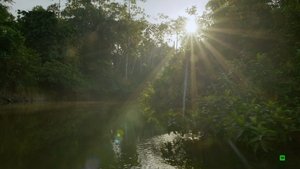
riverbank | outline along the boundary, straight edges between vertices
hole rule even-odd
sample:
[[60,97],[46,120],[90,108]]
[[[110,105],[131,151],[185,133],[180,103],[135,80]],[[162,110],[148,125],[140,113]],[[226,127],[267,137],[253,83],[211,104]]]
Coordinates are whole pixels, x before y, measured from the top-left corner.
[[2,94],[4,93],[0,94],[0,105],[12,104],[21,103],[27,103],[40,102],[44,102],[48,100],[49,99],[46,99],[45,95],[39,94],[30,95],[28,94]]
[[37,93],[33,93],[27,94],[29,93],[22,94],[0,93],[0,105],[21,104],[45,103],[50,102],[120,102],[125,101],[127,97],[125,96],[101,95],[103,96],[101,96],[95,97],[87,95],[73,93],[71,94],[62,94],[60,95],[56,93],[47,93],[35,92]]

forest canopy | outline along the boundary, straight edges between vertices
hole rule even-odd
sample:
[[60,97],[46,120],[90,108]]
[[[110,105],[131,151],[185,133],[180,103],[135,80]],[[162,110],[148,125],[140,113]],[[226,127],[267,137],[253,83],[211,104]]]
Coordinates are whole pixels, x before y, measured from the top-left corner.
[[24,97],[29,98],[42,95],[51,99],[64,97],[68,99],[75,97],[79,99],[98,99],[108,96],[125,97],[140,83],[163,58],[169,57],[172,49],[163,39],[163,35],[166,28],[158,24],[151,24],[145,18],[145,14],[133,3],[130,8],[126,4],[122,4],[105,1],[88,1],[69,1],[64,9],[60,12],[58,4],[51,5],[46,9],[40,6],[35,7],[29,11],[23,11],[19,10],[17,18],[8,12],[8,7],[1,3],[1,34],[0,38],[1,48],[1,60],[0,64],[1,72],[1,96],[7,98],[13,95],[17,98]]
[[[17,16],[13,16],[8,9],[9,0],[2,0],[0,6],[0,98],[3,103],[43,100],[96,100],[116,98],[126,99],[133,95],[138,95],[144,108],[144,115],[148,124],[160,129],[177,132],[198,131],[205,131],[213,136],[228,138],[243,143],[257,151],[270,151],[276,145],[285,145],[298,139],[300,124],[300,0],[209,0],[205,14],[198,14],[193,7],[186,11],[194,17],[197,27],[196,32],[188,34],[184,28],[188,18],[181,17],[174,19],[166,18],[162,23],[150,23],[142,9],[133,2],[129,5],[106,0],[69,0],[62,11],[57,3],[50,6],[46,9],[39,5],[28,11],[19,10]],[[172,45],[165,37],[177,37]]]

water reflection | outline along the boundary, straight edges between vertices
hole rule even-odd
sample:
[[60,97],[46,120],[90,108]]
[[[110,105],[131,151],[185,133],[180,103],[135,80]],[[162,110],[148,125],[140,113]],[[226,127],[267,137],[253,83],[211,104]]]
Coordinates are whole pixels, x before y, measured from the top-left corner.
[[[178,168],[225,169],[241,169],[245,168],[240,159],[228,144],[223,143],[217,139],[202,139],[198,136],[187,134],[183,137],[174,133],[151,136],[152,131],[144,127],[138,114],[142,114],[136,109],[131,107],[127,109],[123,108],[117,108],[118,103],[101,104],[97,103],[68,103],[66,104],[53,104],[0,107],[0,168],[7,169],[88,169],[170,169]],[[270,168],[276,169],[283,165],[272,161],[277,160],[277,156],[265,157],[266,161],[261,161],[246,154],[247,159],[252,167],[256,169]],[[299,165],[296,160],[290,164],[291,158],[296,159],[297,155],[292,158],[292,154],[287,154],[290,160],[286,162],[287,166],[282,168],[292,168]]]
[[37,169],[41,168],[48,169],[60,169],[71,168],[75,169],[92,168],[117,168],[117,160],[114,155],[110,141],[110,134],[107,129],[110,128],[109,121],[113,119],[114,115],[109,113],[113,112],[110,105],[101,106],[97,104],[55,105],[51,104],[37,107],[33,106],[33,110],[31,113],[29,108],[17,107],[1,108],[0,119],[0,168],[23,169]]
[[171,165],[166,163],[163,158],[162,158],[160,149],[162,148],[163,144],[172,141],[177,136],[173,133],[169,134],[165,134],[147,139],[141,141],[137,146],[137,153],[138,151],[140,165],[142,169],[150,169],[154,168],[165,169],[174,169],[175,167]]
[[99,169],[100,165],[100,162],[98,158],[96,157],[92,157],[94,158],[91,158],[87,160],[83,169]]

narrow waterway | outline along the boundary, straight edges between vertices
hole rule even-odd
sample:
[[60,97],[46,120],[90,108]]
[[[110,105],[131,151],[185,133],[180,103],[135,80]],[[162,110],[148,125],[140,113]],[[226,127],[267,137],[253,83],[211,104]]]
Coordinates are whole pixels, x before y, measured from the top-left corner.
[[143,137],[143,135],[147,135],[147,131],[137,129],[142,126],[137,115],[136,110],[131,110],[127,107],[115,108],[120,107],[119,103],[51,103],[47,104],[21,105],[5,106],[0,108],[0,168],[25,169],[37,169],[44,168],[55,169],[71,168],[75,169],[124,168],[175,168],[166,163],[161,156],[160,148],[164,142],[172,140],[173,135],[168,134],[151,137]]
[[[0,107],[0,168],[7,169],[97,169],[173,169],[193,168],[210,169],[241,169],[246,168],[242,161],[230,147],[226,144],[215,144],[218,146],[213,146],[215,141],[193,141],[183,142],[179,135],[173,133],[167,134],[154,134],[144,126],[140,115],[141,113],[137,106],[133,104],[130,106],[118,103],[57,103],[26,105],[16,105]],[[269,161],[261,162],[263,168],[279,168],[277,159],[274,159],[274,163]],[[255,166],[255,162],[251,162],[248,157],[245,158],[251,167]],[[297,167],[297,163],[289,165]]]

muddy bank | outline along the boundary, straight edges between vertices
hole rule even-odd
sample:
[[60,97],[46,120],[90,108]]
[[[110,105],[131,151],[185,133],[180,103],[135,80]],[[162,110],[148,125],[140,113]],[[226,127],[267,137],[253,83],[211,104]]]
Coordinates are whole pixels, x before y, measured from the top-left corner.
[[41,95],[34,95],[36,96],[28,95],[18,95],[14,94],[10,95],[6,95],[2,94],[1,96],[0,94],[0,105],[10,104],[19,103],[27,103],[40,102],[44,102],[48,100],[45,96]]
[[21,103],[35,103],[63,101],[124,101],[126,100],[128,96],[118,95],[99,94],[96,98],[96,96],[92,96],[88,94],[69,93],[67,94],[65,93],[59,94],[52,92],[53,93],[50,92],[46,93],[42,93],[18,94],[14,94],[0,93],[0,105],[14,104]]

